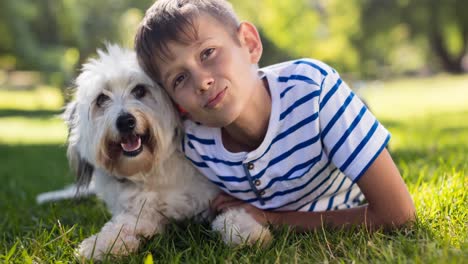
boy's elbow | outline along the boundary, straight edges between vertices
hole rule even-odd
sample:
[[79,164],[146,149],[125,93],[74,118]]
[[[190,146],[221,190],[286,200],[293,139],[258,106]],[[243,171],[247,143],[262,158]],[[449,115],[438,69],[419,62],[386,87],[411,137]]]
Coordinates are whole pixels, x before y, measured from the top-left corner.
[[411,225],[411,223],[415,221],[416,217],[416,212],[415,207],[412,201],[410,201],[399,206],[390,208],[386,207],[382,207],[374,212],[376,217],[375,220],[376,227],[382,227],[388,229],[401,228],[406,226]]
[[405,211],[405,213],[402,219],[401,224],[401,225],[405,225],[414,222],[416,219],[416,210],[414,205],[411,201],[411,203]]
[[410,225],[414,222],[416,218],[415,214],[415,210],[411,210],[413,211],[407,211],[405,215],[402,215],[396,222],[395,220],[394,226],[398,228],[404,227]]
[[392,226],[390,227],[399,228],[409,225],[416,220],[416,210],[414,204],[411,202],[405,206],[401,207],[400,208],[396,214],[395,213],[393,218],[392,216],[392,221],[389,223],[386,224]]

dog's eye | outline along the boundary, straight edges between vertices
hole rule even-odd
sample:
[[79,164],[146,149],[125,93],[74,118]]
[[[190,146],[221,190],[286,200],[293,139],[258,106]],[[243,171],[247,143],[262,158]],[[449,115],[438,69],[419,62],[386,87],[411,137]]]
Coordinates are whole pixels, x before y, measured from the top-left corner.
[[110,98],[108,96],[104,94],[101,94],[97,97],[96,102],[96,103],[98,107],[102,107]]
[[147,91],[146,87],[143,85],[139,84],[132,90],[132,94],[138,99],[139,99],[143,98],[146,95]]

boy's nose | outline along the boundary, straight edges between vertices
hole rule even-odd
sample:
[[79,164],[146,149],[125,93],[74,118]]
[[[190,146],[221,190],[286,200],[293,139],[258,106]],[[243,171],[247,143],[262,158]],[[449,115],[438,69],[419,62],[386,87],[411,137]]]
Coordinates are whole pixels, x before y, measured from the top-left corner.
[[212,87],[214,83],[214,79],[211,77],[206,77],[202,79],[201,79],[198,84],[198,92],[202,93],[208,90]]
[[214,84],[215,83],[214,78],[207,74],[202,74],[204,75],[199,75],[197,85],[198,83],[197,92],[202,93],[210,89]]

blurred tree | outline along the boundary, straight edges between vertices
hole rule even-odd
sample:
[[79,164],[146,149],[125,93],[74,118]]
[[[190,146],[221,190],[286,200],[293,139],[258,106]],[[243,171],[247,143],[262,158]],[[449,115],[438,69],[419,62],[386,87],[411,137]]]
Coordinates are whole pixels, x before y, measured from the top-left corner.
[[[362,22],[363,36],[367,36],[360,40],[363,54],[368,55],[375,56],[375,52],[370,49],[370,45],[365,44],[366,41],[375,42],[377,38],[384,39],[383,34],[392,34],[399,29],[405,31],[404,35],[409,39],[438,58],[438,62],[445,71],[453,73],[463,73],[462,60],[467,53],[468,43],[468,1],[464,0],[446,0],[442,1],[434,0],[362,0]],[[425,60],[428,65],[432,64],[431,56],[426,56]],[[380,49],[387,49],[392,47],[388,45],[383,45]],[[379,49],[379,47],[375,46],[373,47]]]
[[[23,0],[1,0],[0,5],[0,67],[7,68],[34,70],[45,72],[56,85],[61,85],[74,76],[76,67],[82,63],[92,54],[106,42],[117,42],[132,45],[132,40],[128,40],[129,37],[133,38],[133,31],[143,14],[143,10],[154,1],[148,0],[137,0],[133,1],[123,0]],[[6,67],[2,61],[12,61],[11,57],[15,59]]]
[[[340,71],[355,71],[359,61],[359,54],[351,40],[359,34],[360,17],[359,0],[340,1],[336,0],[297,0],[293,1],[261,0],[254,1],[248,0],[232,0],[233,4],[240,17],[254,23],[259,28],[264,42],[277,48],[272,50],[266,49],[263,58],[271,57],[283,60],[286,57],[290,58],[309,57],[319,59],[331,64]],[[278,49],[283,51],[281,56],[274,56]],[[279,61],[273,60],[267,60],[271,63]]]
[[[259,29],[264,45],[264,51],[261,66],[295,58],[310,57],[325,61],[341,72],[353,73],[357,77],[377,77],[419,71],[428,65],[434,70],[444,69],[450,72],[462,72],[462,57],[467,53],[468,31],[467,0],[447,0],[443,1],[429,0],[299,0],[291,1],[269,0],[230,0],[241,19],[252,21]],[[25,69],[45,72],[51,82],[62,87],[76,74],[75,69],[107,41],[119,43],[132,48],[135,29],[142,17],[144,12],[155,0],[0,0],[0,69]],[[433,65],[442,65],[438,69]]]

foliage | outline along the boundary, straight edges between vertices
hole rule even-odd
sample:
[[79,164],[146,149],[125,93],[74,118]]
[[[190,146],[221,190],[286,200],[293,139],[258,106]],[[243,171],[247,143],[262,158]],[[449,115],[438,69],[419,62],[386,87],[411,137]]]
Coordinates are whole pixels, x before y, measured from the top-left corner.
[[[151,3],[148,1],[104,0],[99,1],[89,0],[14,0],[1,1],[0,12],[0,51],[0,68],[30,70],[36,70],[48,73],[56,85],[61,85],[75,75],[76,68],[84,62],[86,58],[95,52],[96,48],[101,48],[105,42],[117,42],[131,46],[131,37],[139,21],[142,17],[142,9]],[[55,75],[50,73],[60,73]]]
[[[417,60],[432,71],[436,71],[441,68],[448,72],[457,73],[464,72],[463,59],[467,55],[468,43],[468,18],[466,14],[468,7],[468,2],[464,0],[449,0],[445,1],[429,0],[400,0],[396,1],[364,0],[362,7],[362,33],[364,37],[358,41],[365,61],[372,60],[375,64],[379,62],[389,65],[397,64],[392,71],[409,70],[405,65],[409,59]],[[409,69],[415,70],[422,65],[410,65]]]
[[[193,221],[171,223],[166,233],[145,241],[142,248],[132,256],[121,259],[108,258],[104,263],[321,263],[463,263],[468,253],[468,213],[467,178],[468,125],[465,121],[468,110],[466,103],[468,96],[461,88],[468,80],[468,76],[438,76],[425,79],[405,79],[389,82],[365,84],[360,92],[367,100],[373,110],[392,134],[390,150],[408,186],[416,205],[418,220],[416,224],[397,231],[368,233],[364,228],[346,231],[322,229],[304,234],[296,234],[284,229],[276,230],[274,243],[266,249],[237,247],[230,248],[222,244],[220,237],[210,231],[208,224],[198,224]],[[33,96],[17,91],[3,91],[0,96],[10,100],[0,100],[0,154],[2,161],[0,168],[0,210],[3,216],[0,220],[0,263],[63,263],[78,262],[74,255],[74,250],[82,239],[96,232],[110,217],[102,203],[93,198],[76,201],[64,201],[42,205],[35,204],[35,197],[38,193],[61,188],[72,181],[65,155],[66,128],[56,115],[60,112],[57,91],[41,87]],[[36,96],[50,102],[26,104]],[[447,107],[453,98],[457,98],[451,107]],[[447,103],[433,104],[436,100]],[[17,126],[10,126],[11,122],[16,122]],[[5,131],[11,136],[5,137]],[[38,96],[43,93],[49,96]]]
[[[251,21],[258,26],[265,45],[264,54],[261,64],[265,65],[300,57],[312,57],[329,63],[339,71],[350,73],[359,78],[379,78],[410,73],[431,73],[443,70],[458,73],[466,70],[468,41],[468,18],[465,14],[468,9],[468,2],[464,0],[411,0],[386,1],[376,0],[302,0],[290,1],[268,0],[230,0],[241,18]],[[131,48],[135,30],[146,9],[152,4],[153,0],[9,0],[2,0],[0,4],[0,70],[34,70],[46,73],[46,82],[62,86],[75,76],[77,68],[106,41],[119,42]]]
[[[343,1],[336,0],[324,1],[298,0],[294,2],[269,0],[250,1],[250,5],[239,3],[241,13],[259,27],[263,33],[264,38],[274,43],[282,50],[286,50],[291,58],[308,57],[320,59],[336,66],[339,71],[354,71],[358,63],[358,53],[350,41],[359,31],[359,6],[357,0]],[[267,50],[265,57],[269,57],[271,53]],[[258,15],[258,10],[261,10],[261,15]],[[235,4],[241,1],[234,1]]]

